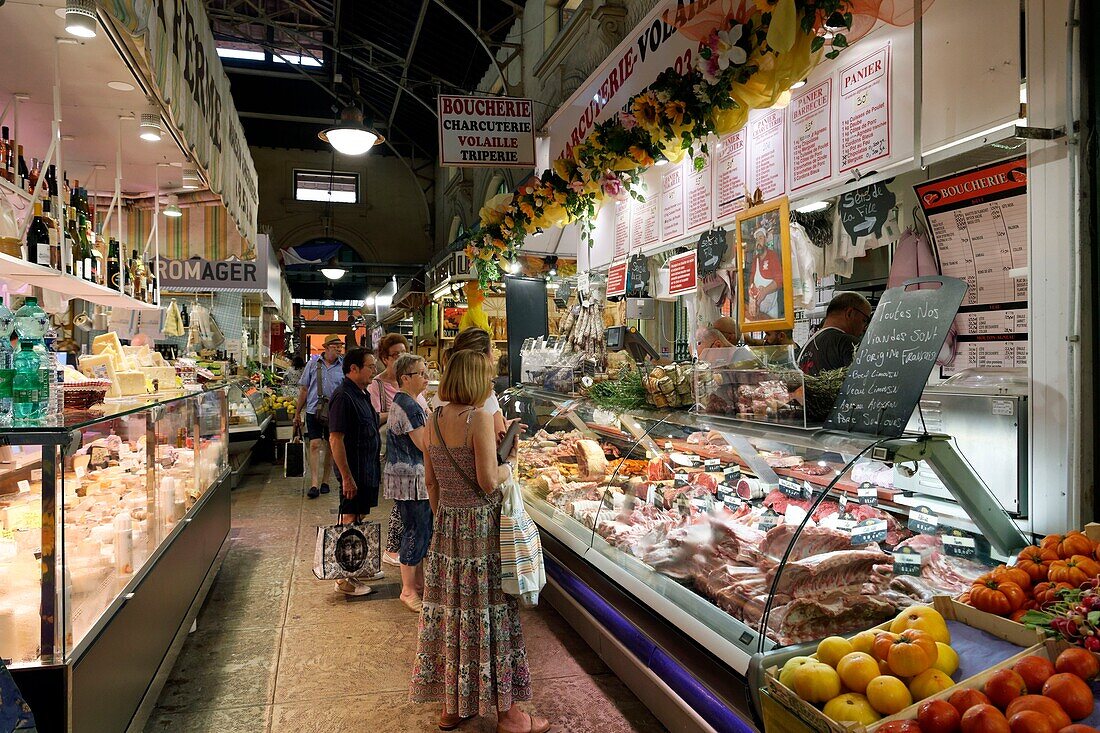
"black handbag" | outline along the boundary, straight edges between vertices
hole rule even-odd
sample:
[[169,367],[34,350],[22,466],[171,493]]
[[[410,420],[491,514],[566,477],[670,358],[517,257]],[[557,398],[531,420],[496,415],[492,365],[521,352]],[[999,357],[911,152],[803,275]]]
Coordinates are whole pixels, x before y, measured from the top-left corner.
[[300,477],[304,476],[305,470],[305,445],[302,439],[299,426],[295,425],[294,431],[291,439],[286,445],[284,461],[284,477],[289,478]]

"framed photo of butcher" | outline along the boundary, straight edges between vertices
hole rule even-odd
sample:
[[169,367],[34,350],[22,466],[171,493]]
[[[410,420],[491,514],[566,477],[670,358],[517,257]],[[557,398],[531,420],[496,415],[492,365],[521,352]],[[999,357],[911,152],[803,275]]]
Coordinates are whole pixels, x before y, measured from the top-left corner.
[[786,330],[794,327],[794,312],[792,300],[792,272],[789,230],[789,203],[786,196],[740,212],[736,218],[736,239],[738,266],[741,277],[739,292],[739,324],[743,332]]

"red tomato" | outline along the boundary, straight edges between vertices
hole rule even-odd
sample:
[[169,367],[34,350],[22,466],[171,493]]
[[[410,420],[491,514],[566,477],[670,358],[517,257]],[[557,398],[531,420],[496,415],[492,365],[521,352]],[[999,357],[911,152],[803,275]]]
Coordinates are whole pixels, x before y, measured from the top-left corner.
[[1003,714],[992,705],[982,704],[968,709],[961,719],[961,727],[962,733],[1012,733],[1009,723]]
[[970,708],[976,705],[991,703],[984,693],[974,688],[966,688],[957,691],[948,698],[948,702],[957,709],[961,716]]
[[1058,703],[1073,721],[1085,719],[1093,710],[1095,702],[1091,688],[1078,676],[1067,673],[1059,673],[1050,677],[1044,685],[1042,694]]
[[1022,677],[1027,687],[1028,692],[1032,694],[1039,694],[1045,681],[1055,673],[1055,667],[1049,660],[1043,657],[1032,655],[1022,659],[1015,664],[1012,669]]
[[1059,730],[1058,733],[1100,733],[1100,730],[1091,726],[1080,724],[1072,724]]
[[1057,672],[1074,674],[1087,681],[1097,676],[1100,671],[1100,663],[1093,653],[1078,647],[1072,647],[1059,654],[1054,665]]
[[1034,711],[1026,710],[1017,713],[1009,718],[1009,724],[1012,733],[1058,733],[1052,722],[1042,714]]
[[961,717],[957,709],[945,700],[929,700],[921,703],[917,711],[917,720],[923,733],[954,733],[959,730]]
[[1070,725],[1071,721],[1069,716],[1058,703],[1051,699],[1042,695],[1028,695],[1015,699],[1010,703],[1006,711],[1006,716],[1010,719],[1018,712],[1028,710],[1040,713],[1052,721],[1055,730],[1059,730],[1063,727]]
[[1006,708],[1013,700],[1028,693],[1028,687],[1021,675],[1012,669],[1002,669],[995,672],[988,678],[984,687],[984,691],[991,703],[1002,709]]

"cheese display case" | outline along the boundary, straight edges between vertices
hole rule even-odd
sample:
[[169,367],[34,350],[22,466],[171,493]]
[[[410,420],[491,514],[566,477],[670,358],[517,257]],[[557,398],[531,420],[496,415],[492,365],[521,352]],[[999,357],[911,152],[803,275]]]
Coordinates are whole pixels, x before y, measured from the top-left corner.
[[[934,594],[958,595],[978,576],[1031,542],[1028,519],[1011,519],[945,435],[914,435],[892,438],[809,430],[779,424],[673,410],[603,410],[587,400],[521,386],[509,392],[503,402],[506,417],[523,419],[528,428],[519,453],[519,472],[529,513],[544,531],[741,676],[745,674],[752,654],[875,625],[916,601],[929,601]],[[895,488],[895,475],[910,475],[926,463],[950,492],[948,498]]]
[[[54,730],[53,723],[64,723],[71,730],[94,730],[98,720],[122,720],[135,709],[172,639],[210,569],[229,525],[228,497],[216,497],[228,472],[227,408],[224,388],[161,401],[146,398],[108,403],[94,411],[67,411],[62,425],[0,427],[0,657],[6,659],[39,718],[40,730]],[[101,669],[103,658],[118,654],[117,669]],[[57,692],[68,689],[67,700],[58,700]],[[99,685],[115,686],[107,696]],[[108,641],[129,639],[121,646]]]

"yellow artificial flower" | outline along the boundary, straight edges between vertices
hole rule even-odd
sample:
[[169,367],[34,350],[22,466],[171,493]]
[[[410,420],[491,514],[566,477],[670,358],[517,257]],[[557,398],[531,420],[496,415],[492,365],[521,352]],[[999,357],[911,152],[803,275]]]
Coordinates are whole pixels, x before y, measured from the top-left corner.
[[664,113],[671,125],[675,126],[679,126],[683,124],[686,111],[686,106],[684,102],[679,100],[675,100],[667,103],[664,108]]
[[653,165],[654,161],[651,155],[643,148],[637,145],[631,145],[628,151],[629,157],[641,167],[647,168]]
[[501,193],[489,199],[479,212],[479,216],[482,227],[485,227],[500,223],[504,215],[509,209],[511,205],[512,193]]
[[647,92],[635,98],[632,105],[632,111],[639,125],[646,129],[652,130],[658,125],[658,109],[656,100],[651,91]]
[[771,12],[775,3],[775,0],[755,0],[755,5],[757,9],[761,12]]
[[529,219],[533,219],[535,216],[535,212],[534,208],[530,202],[526,201],[521,201],[519,204],[520,211]]
[[576,163],[566,158],[559,158],[553,162],[552,167],[555,173],[561,178],[566,181],[572,180],[573,174],[577,168]]

